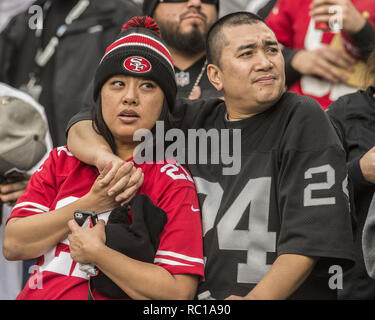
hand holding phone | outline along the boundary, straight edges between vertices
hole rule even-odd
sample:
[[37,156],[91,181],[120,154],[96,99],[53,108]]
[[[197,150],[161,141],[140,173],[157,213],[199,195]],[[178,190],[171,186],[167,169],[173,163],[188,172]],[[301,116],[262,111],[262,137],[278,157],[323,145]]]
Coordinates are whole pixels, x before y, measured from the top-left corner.
[[74,218],[78,225],[82,227],[88,227],[95,226],[98,221],[98,216],[95,212],[80,210],[76,210],[74,213]]
[[17,169],[12,169],[0,175],[0,184],[4,184],[13,183],[25,180],[25,172]]
[[[76,210],[74,213],[74,219],[80,227],[92,227],[96,225],[98,221],[98,216],[95,212],[80,210]],[[91,264],[80,264],[79,262],[79,269],[84,272],[89,276],[93,276],[97,275],[98,271],[97,267],[95,265]]]

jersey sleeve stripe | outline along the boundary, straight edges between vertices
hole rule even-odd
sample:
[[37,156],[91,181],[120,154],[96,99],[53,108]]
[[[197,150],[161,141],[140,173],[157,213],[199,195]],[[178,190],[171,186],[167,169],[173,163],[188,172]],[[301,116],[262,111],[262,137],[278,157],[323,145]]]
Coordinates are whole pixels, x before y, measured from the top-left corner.
[[154,263],[162,263],[168,265],[173,265],[184,266],[195,267],[192,265],[186,264],[179,262],[167,259],[159,258],[155,258],[154,261]]
[[23,210],[33,211],[34,212],[40,213],[44,213],[47,212],[39,209],[27,208],[23,208]]
[[204,264],[204,263],[203,259],[192,257],[177,253],[170,251],[158,250],[156,253],[157,256],[168,256],[192,262]]
[[31,202],[22,202],[14,206],[13,210],[21,207],[30,206],[35,208],[38,209],[42,210],[44,212],[48,212],[49,210],[49,208],[45,206],[41,205],[37,203]]

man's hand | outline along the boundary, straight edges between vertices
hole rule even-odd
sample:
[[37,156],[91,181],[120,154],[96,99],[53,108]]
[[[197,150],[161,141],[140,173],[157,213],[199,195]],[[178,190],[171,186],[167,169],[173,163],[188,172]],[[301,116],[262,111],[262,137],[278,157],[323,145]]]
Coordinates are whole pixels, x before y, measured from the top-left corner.
[[355,59],[345,52],[325,45],[322,47],[311,51],[305,50],[301,50],[296,53],[291,62],[292,67],[300,73],[306,75],[318,76],[331,82],[336,83],[345,82],[348,77],[341,72],[335,67],[340,67],[352,72],[352,66],[355,62]]
[[373,147],[361,158],[359,162],[362,173],[366,181],[367,181],[371,183],[375,183],[375,147]]
[[113,169],[112,163],[107,164],[103,170],[102,170],[92,186],[89,192],[84,196],[90,203],[94,204],[96,209],[95,212],[100,213],[105,212],[113,209],[120,205],[120,202],[116,200],[118,195],[116,192],[109,192],[115,185],[127,186],[128,182],[130,178],[128,174],[130,172],[134,165],[132,162],[124,162],[116,171],[114,175],[107,185],[102,183],[104,178],[108,176],[109,172]]
[[[91,120],[86,120],[77,122],[70,128],[68,136],[68,146],[72,153],[80,160],[85,163],[95,166],[99,171],[102,176],[99,183],[99,186],[104,188],[110,185],[116,175],[118,170],[126,162],[114,154],[105,139],[94,131]],[[115,200],[122,204],[128,203],[132,199],[143,182],[143,173],[132,166],[129,171],[123,171],[124,179],[120,179],[107,190],[109,196],[115,195]],[[110,170],[104,175],[101,174],[107,165],[111,165]],[[81,145],[88,145],[89,147],[83,149]],[[124,176],[130,176],[127,178]]]
[[97,224],[92,228],[83,228],[78,225],[75,220],[70,220],[68,223],[69,228],[72,233],[68,237],[70,249],[70,254],[73,260],[80,263],[89,263],[93,262],[94,257],[97,252],[100,252],[100,249],[104,247],[106,239],[105,230],[105,224],[103,220],[99,220]]
[[0,199],[1,201],[10,205],[14,205],[14,204],[23,193],[25,190],[27,186],[30,179],[30,175],[25,175],[25,179],[23,181],[13,182],[13,184],[10,180],[7,184],[4,184],[0,185]]
[[252,290],[248,294],[243,297],[234,295],[230,295],[226,300],[280,300],[288,298],[296,289],[298,289],[310,274],[319,258],[317,257],[311,257],[294,254],[282,254],[275,260],[270,269]]
[[333,6],[340,6],[342,10],[342,25],[344,30],[350,34],[354,34],[361,30],[367,21],[355,7],[350,0],[313,0],[310,6],[310,16],[316,20],[316,21],[329,23],[329,19],[333,16],[329,13],[329,9]]

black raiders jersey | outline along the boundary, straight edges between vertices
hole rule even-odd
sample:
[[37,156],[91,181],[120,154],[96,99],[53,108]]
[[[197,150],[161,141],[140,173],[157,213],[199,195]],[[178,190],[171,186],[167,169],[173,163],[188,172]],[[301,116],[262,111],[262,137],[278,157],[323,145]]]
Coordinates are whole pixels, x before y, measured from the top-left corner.
[[[199,286],[197,299],[224,299],[230,295],[244,296],[262,279],[278,256],[284,254],[296,254],[321,257],[307,280],[290,298],[303,299],[323,299],[336,298],[337,292],[329,283],[331,266],[337,266],[344,269],[353,263],[353,237],[349,210],[345,153],[333,128],[321,107],[312,99],[288,92],[271,109],[247,119],[233,122],[226,120],[225,102],[216,99],[180,103],[182,121],[181,126],[189,140],[193,135],[194,129],[204,128],[198,139],[207,143],[207,149],[198,143],[187,142],[187,165],[194,178],[200,202],[204,238],[205,278]],[[229,155],[233,156],[231,164]]]

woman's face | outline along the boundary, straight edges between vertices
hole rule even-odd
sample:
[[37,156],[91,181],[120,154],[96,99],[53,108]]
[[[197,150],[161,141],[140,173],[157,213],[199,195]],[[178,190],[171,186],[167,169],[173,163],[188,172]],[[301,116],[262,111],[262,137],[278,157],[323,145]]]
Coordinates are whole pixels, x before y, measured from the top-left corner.
[[163,92],[159,86],[152,80],[147,79],[122,75],[116,75],[107,80],[101,89],[102,107],[102,114],[105,122],[115,139],[116,143],[133,143],[133,135],[139,129],[146,129],[151,130],[154,126],[160,115],[163,106],[164,96]]

